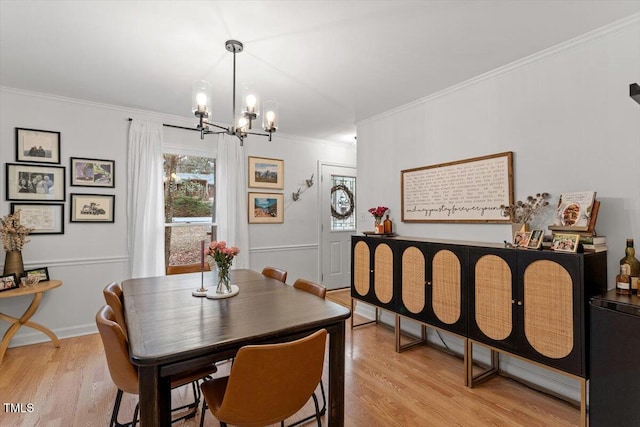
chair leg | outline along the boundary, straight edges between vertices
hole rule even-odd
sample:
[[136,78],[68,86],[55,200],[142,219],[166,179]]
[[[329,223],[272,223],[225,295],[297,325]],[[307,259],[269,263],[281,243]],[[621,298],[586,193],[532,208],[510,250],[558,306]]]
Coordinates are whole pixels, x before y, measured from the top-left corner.
[[206,414],[208,407],[205,399],[203,399],[203,401],[201,413],[200,427],[203,427],[204,423],[205,414]]
[[[321,393],[323,401],[323,407],[318,412],[320,416],[324,415],[326,411],[326,397],[324,389],[322,379],[320,382]],[[301,424],[305,423],[310,420],[317,417],[314,415],[310,415],[289,425],[288,427],[294,427]],[[317,398],[315,393],[314,391],[313,396],[314,399],[317,403]]]
[[139,407],[139,401],[136,405],[134,412],[133,420],[131,424],[132,427],[136,427],[138,419]]
[[109,427],[116,427],[120,426],[117,420],[120,406],[123,394],[122,390],[118,389],[112,413],[111,421],[110,422]]
[[315,393],[312,396],[314,401],[316,418],[318,427],[321,427],[321,417],[319,409],[318,401],[316,396]]
[[326,397],[324,388],[322,380],[320,382],[321,393],[323,404],[322,409],[321,407],[320,414],[321,416],[325,414],[326,412]]

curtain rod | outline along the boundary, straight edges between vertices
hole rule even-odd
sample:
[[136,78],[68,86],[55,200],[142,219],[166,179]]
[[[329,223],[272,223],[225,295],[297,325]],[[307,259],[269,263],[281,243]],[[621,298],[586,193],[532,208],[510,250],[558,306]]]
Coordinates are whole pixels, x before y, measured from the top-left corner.
[[[170,127],[174,128],[200,132],[200,130],[196,128],[187,127],[174,125],[168,124],[163,123],[162,125],[165,127]],[[128,121],[132,121],[134,119],[132,118],[128,118]]]

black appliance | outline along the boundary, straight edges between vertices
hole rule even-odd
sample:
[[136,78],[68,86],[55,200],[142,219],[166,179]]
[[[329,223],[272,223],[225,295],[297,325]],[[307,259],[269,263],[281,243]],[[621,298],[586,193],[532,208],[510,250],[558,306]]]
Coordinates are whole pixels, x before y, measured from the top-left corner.
[[589,427],[640,427],[640,297],[617,295],[614,290],[590,300],[590,334]]

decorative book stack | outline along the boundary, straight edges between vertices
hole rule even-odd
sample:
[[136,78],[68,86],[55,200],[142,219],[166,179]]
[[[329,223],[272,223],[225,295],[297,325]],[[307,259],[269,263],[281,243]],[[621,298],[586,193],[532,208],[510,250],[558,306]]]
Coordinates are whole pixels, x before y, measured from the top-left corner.
[[602,252],[608,250],[606,243],[606,236],[581,236],[579,241],[582,245],[584,252]]

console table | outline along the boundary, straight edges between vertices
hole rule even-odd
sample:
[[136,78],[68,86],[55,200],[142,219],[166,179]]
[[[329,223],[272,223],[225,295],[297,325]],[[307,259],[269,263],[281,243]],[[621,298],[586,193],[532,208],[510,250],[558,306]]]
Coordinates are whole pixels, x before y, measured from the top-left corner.
[[[588,377],[589,298],[607,290],[607,271],[606,252],[587,254],[507,248],[499,244],[403,237],[361,236],[353,235],[352,242],[351,298],[376,306],[376,319],[380,308],[396,315],[396,352],[426,341],[425,327],[432,327],[458,336],[464,340],[464,383],[469,387],[499,372],[499,353],[508,354],[578,380],[581,385],[581,411],[582,425],[586,425],[586,381]],[[409,344],[401,345],[401,318],[407,318],[420,322],[422,329],[421,338]],[[474,375],[473,344],[490,348],[492,365],[482,373]]]
[[40,331],[47,335],[51,340],[55,347],[60,347],[60,342],[57,336],[48,328],[38,323],[29,320],[37,311],[44,293],[50,290],[61,286],[62,282],[58,280],[50,280],[41,282],[33,286],[27,287],[22,287],[0,292],[0,299],[17,297],[27,295],[33,295],[32,302],[23,314],[18,318],[13,317],[0,312],[0,319],[4,320],[12,324],[4,335],[0,343],[0,363],[1,363],[12,338],[23,325]]

